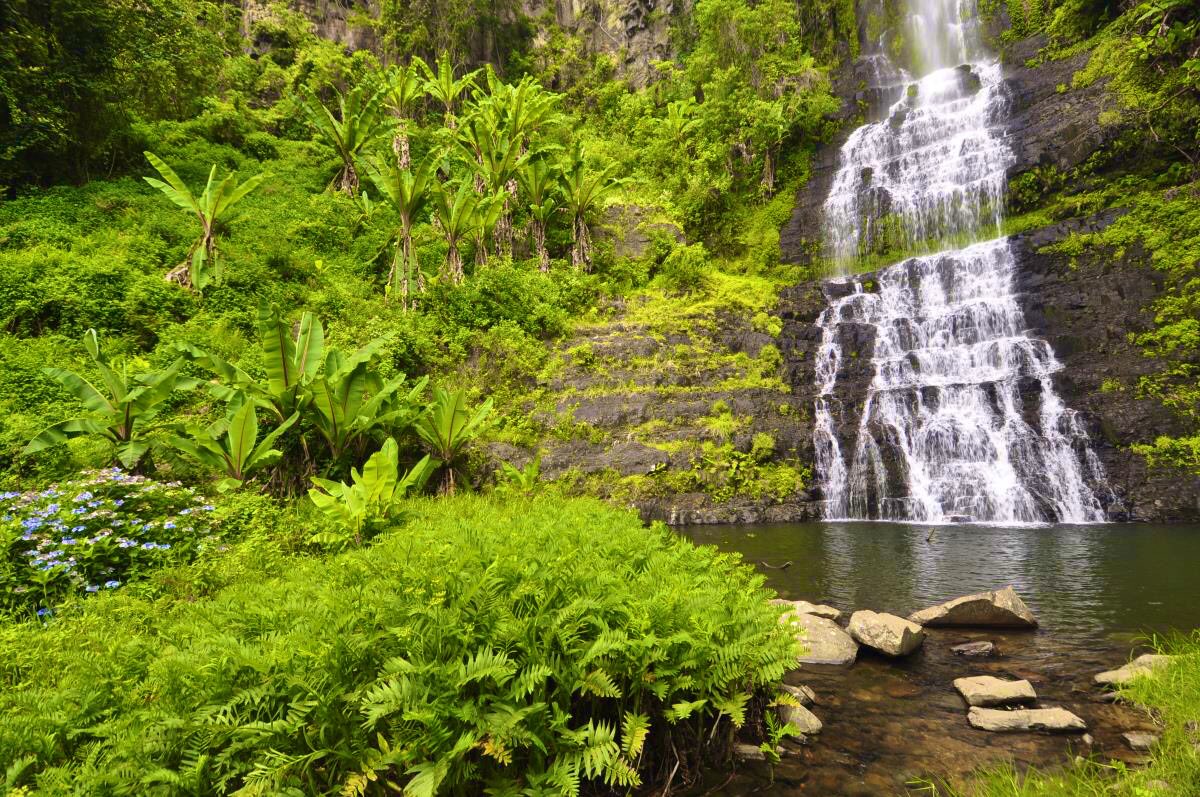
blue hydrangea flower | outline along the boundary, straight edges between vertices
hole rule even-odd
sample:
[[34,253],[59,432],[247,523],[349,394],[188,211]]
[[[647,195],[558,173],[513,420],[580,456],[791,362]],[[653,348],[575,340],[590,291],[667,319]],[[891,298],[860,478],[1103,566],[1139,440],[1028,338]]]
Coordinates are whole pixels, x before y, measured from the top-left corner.
[[99,591],[100,589],[99,585],[88,585],[84,590],[89,593],[94,593]]
[[76,542],[75,538],[70,537],[66,537],[60,542],[64,545],[74,545]]
[[52,610],[48,608],[44,607],[37,609],[37,617],[44,617],[52,614]]
[[168,521],[163,524],[163,529],[174,529],[177,525],[172,521]]
[[77,495],[73,500],[77,503],[87,501],[93,497],[92,492],[84,491]]
[[112,589],[116,588],[120,586],[120,581],[116,580],[109,580],[105,582],[104,587],[108,589]]

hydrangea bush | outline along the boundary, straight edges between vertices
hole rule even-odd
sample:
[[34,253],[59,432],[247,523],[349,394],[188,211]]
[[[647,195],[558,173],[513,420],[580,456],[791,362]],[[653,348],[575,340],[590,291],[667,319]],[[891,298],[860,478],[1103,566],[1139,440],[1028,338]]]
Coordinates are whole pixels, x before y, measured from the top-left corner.
[[202,544],[212,539],[211,504],[194,490],[178,484],[159,482],[115,468],[81,474],[79,478],[38,491],[0,493],[0,540],[4,554],[0,561],[0,608],[10,611],[33,610],[44,616],[54,604],[72,592],[93,593],[117,588],[144,575],[149,570],[171,562],[191,559]]

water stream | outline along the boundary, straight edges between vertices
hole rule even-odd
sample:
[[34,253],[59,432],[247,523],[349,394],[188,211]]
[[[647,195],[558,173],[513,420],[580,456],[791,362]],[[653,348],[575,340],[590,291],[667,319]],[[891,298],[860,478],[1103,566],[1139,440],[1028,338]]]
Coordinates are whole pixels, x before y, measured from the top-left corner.
[[[693,541],[741,553],[747,561],[786,569],[761,568],[770,585],[785,597],[831,604],[845,612],[866,608],[903,615],[950,598],[1012,583],[1042,623],[1033,633],[981,629],[933,629],[919,653],[896,661],[862,651],[851,668],[805,665],[786,680],[809,685],[818,693],[815,711],[826,727],[811,744],[793,748],[772,774],[762,765],[740,767],[735,774],[715,771],[697,793],[885,797],[917,793],[906,785],[913,779],[935,777],[962,781],[977,767],[1009,763],[1047,767],[1060,765],[1075,753],[1134,762],[1141,759],[1121,739],[1122,732],[1154,728],[1145,715],[1130,707],[1104,703],[1090,681],[1094,674],[1126,661],[1132,649],[1151,634],[1200,628],[1200,583],[1193,572],[1200,557],[1200,526],[1163,526],[1126,524],[1037,526],[931,525],[857,522],[691,527],[686,532]],[[1063,706],[1088,721],[1091,745],[1077,736],[987,733],[968,726],[965,705],[952,686],[953,678],[983,674],[1031,680],[1043,706]],[[998,644],[998,657],[968,660],[950,653],[951,645],[985,638]]]
[[[999,236],[1007,169],[1014,159],[1003,130],[1006,108],[1001,66],[983,47],[972,4],[953,0],[910,0],[906,28],[919,47],[919,78],[881,52],[874,72],[899,82],[898,97],[882,118],[856,129],[841,149],[839,167],[824,207],[827,248],[831,260],[845,275],[867,254],[882,248],[932,251],[885,268],[869,277],[842,276],[827,291],[831,302],[818,321],[823,337],[815,366],[820,395],[816,403],[814,439],[817,470],[829,519],[870,519],[1017,524],[1047,522],[1086,523],[1104,521],[1105,475],[1079,418],[1056,394],[1052,375],[1062,367],[1047,342],[1030,336],[1014,290],[1014,259],[1008,240]],[[863,396],[842,383],[847,364],[861,353],[869,355],[874,374]]]

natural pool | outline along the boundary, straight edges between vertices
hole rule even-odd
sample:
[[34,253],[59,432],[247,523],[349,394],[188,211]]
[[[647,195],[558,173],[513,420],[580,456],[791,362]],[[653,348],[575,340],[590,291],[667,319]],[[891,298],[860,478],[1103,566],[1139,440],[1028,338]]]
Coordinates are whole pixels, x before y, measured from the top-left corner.
[[[1101,702],[1090,677],[1125,661],[1133,647],[1150,634],[1200,628],[1200,526],[1119,524],[1039,527],[943,526],[891,523],[833,523],[692,527],[683,532],[696,542],[738,552],[759,567],[782,597],[832,604],[845,612],[867,608],[901,615],[957,596],[1012,584],[1038,617],[1042,627],[1032,632],[932,628],[921,652],[897,662],[863,652],[850,669],[806,665],[787,680],[812,686],[820,699],[814,710],[826,725],[816,741],[776,767],[772,782],[760,766],[743,767],[729,782],[727,773],[705,785],[719,793],[809,794],[827,796],[904,794],[911,779],[928,776],[959,778],[977,766],[1005,761],[1046,766],[1078,753],[1137,761],[1120,737],[1123,731],[1152,728],[1145,716],[1131,708]],[[1089,722],[1090,747],[1080,737],[1030,734],[995,735],[969,727],[964,704],[950,684],[955,677],[985,674],[1029,679],[1039,693],[1039,705],[1064,706]],[[950,645],[984,638],[998,643],[999,657],[967,660],[949,653]]]

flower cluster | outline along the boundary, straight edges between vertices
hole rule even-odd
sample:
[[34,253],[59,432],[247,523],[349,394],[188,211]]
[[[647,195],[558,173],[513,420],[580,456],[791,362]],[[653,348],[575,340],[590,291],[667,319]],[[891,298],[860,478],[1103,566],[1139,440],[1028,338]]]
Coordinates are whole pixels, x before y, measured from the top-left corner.
[[115,589],[164,563],[189,559],[213,530],[209,515],[215,508],[193,490],[174,483],[161,483],[114,468],[82,474],[80,478],[38,491],[0,493],[0,543],[5,547],[0,564],[0,605],[10,609],[39,607],[45,609],[71,591],[93,593]]

